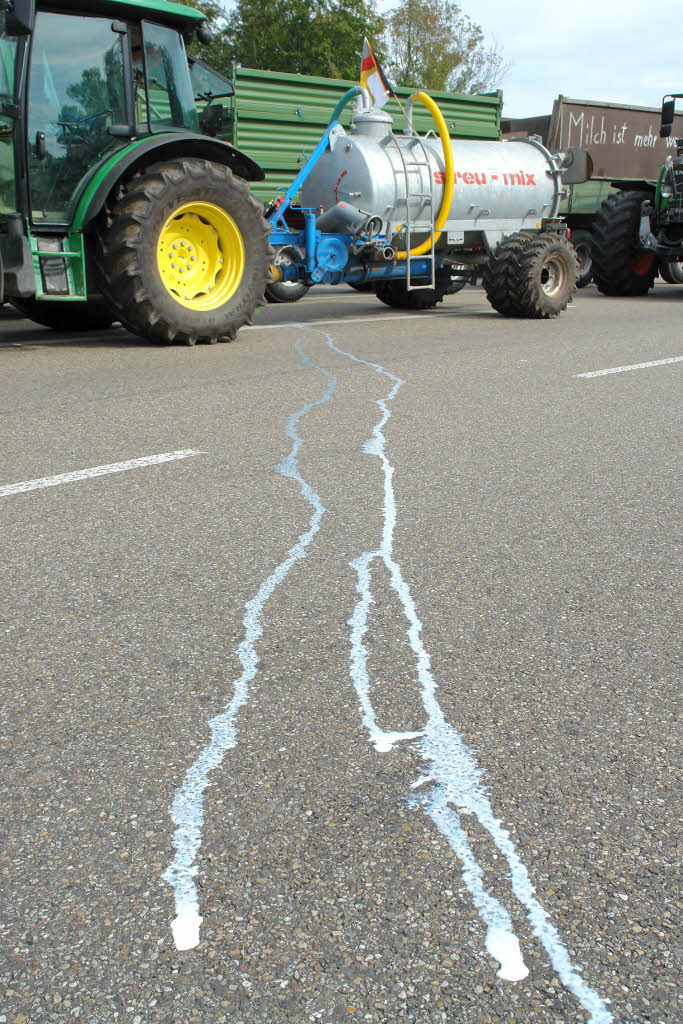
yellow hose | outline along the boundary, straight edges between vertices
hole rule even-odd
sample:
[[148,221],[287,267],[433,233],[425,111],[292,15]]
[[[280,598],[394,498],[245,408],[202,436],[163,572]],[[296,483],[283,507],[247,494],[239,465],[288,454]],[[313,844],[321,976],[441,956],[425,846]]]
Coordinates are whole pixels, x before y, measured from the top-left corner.
[[[451,206],[454,188],[454,168],[451,142],[443,116],[436,102],[426,93],[419,91],[411,97],[425,105],[432,115],[437,127],[442,145],[445,167],[445,177],[444,192],[441,206],[434,225],[433,240],[435,244],[440,237],[442,228],[446,221]],[[431,235],[426,241],[411,249],[409,254],[406,250],[395,254],[398,260],[405,260],[409,256],[419,256],[431,250],[432,244]]]

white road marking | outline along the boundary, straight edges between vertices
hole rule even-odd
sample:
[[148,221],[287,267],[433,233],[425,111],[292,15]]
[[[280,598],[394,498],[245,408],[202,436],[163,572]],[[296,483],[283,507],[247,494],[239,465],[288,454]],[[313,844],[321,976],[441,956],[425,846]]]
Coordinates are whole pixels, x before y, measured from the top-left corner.
[[338,348],[327,334],[329,349],[388,378],[393,384],[388,394],[377,402],[382,415],[362,450],[381,459],[384,482],[383,523],[380,547],[364,553],[350,563],[357,573],[358,600],[350,621],[350,674],[358,697],[369,738],[378,751],[389,751],[397,740],[410,738],[414,733],[386,733],[378,727],[371,699],[364,638],[368,627],[368,613],[373,600],[371,592],[371,564],[378,558],[384,563],[408,623],[407,636],[415,657],[422,702],[427,718],[417,749],[429,772],[414,782],[414,789],[431,781],[432,789],[409,799],[422,808],[451,846],[463,865],[462,878],[487,929],[486,948],[500,964],[499,977],[511,981],[522,980],[528,973],[508,910],[485,889],[483,870],[476,859],[461,823],[461,814],[473,813],[508,863],[511,889],[526,911],[532,930],[544,947],[558,976],[590,1014],[590,1024],[610,1024],[613,1018],[604,999],[588,986],[573,966],[568,953],[548,915],[536,897],[528,871],[519,856],[507,830],[496,817],[488,797],[481,768],[455,728],[448,723],[436,696],[437,685],[431,673],[430,659],[421,639],[422,626],[408,585],[392,551],[397,512],[392,480],[395,469],[385,455],[386,439],[382,430],[391,415],[388,405],[405,382],[380,366]]
[[233,696],[225,710],[210,720],[211,739],[187,771],[183,784],[176,792],[171,809],[171,817],[176,827],[172,841],[176,855],[162,877],[174,890],[176,916],[171,926],[175,945],[180,950],[190,949],[198,945],[201,921],[199,900],[195,878],[199,868],[194,863],[201,844],[204,817],[203,794],[209,783],[209,773],[221,764],[227,751],[237,744],[236,718],[240,708],[249,700],[249,683],[256,675],[259,662],[256,645],[262,634],[261,614],[273,591],[285,578],[296,561],[305,557],[307,548],[318,531],[325,509],[318,495],[299,474],[297,455],[303,439],[295,431],[296,424],[306,413],[329,400],[336,387],[336,376],[312,362],[301,348],[297,339],[296,348],[305,363],[325,375],[330,382],[321,398],[305,405],[290,416],[284,431],[293,442],[290,454],[275,468],[276,472],[297,482],[303,496],[313,509],[308,528],[288,551],[286,557],[261,584],[256,594],[246,603],[243,621],[245,635],[236,652],[243,669],[241,676],[233,684]]
[[0,497],[58,485],[139,468],[179,460],[206,453],[192,449],[187,449],[134,459],[116,463],[102,465],[86,469],[48,477],[38,478],[14,484],[0,486]]
[[241,329],[242,331],[249,330],[262,330],[275,329],[280,330],[292,328],[303,328],[330,325],[343,326],[348,323],[365,323],[378,322],[385,323],[393,321],[415,319],[437,316],[444,311],[433,310],[428,313],[420,314],[408,314],[388,317],[380,311],[376,316],[357,318],[338,318],[330,320],[324,320],[260,325],[256,324]]
[[582,373],[575,375],[578,378],[590,378],[648,368],[683,361],[683,356],[679,356],[641,363],[622,366],[600,370]]

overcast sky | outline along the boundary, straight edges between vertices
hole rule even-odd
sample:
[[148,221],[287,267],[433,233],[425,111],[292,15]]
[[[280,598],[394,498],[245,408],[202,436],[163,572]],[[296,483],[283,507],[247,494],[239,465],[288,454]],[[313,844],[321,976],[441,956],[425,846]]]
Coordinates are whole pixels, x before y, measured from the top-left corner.
[[[683,92],[683,17],[680,5],[668,0],[646,3],[641,0],[571,0],[567,3],[532,3],[527,0],[461,0],[460,9],[482,28],[487,37],[494,36],[502,48],[506,61],[513,65],[501,84],[506,117],[523,117],[551,113],[553,99],[560,94],[573,98],[659,107],[666,92]],[[380,0],[379,8],[384,13],[394,5],[388,0]],[[683,99],[676,108],[683,109]]]

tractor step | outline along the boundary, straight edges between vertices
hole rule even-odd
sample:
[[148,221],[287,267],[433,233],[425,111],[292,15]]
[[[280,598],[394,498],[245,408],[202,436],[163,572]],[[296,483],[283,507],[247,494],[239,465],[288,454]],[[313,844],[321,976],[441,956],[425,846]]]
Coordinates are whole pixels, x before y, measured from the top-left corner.
[[43,300],[68,301],[83,301],[87,299],[84,241],[82,233],[69,234],[65,237],[53,236],[34,237],[29,231],[29,236],[36,289],[36,298]]

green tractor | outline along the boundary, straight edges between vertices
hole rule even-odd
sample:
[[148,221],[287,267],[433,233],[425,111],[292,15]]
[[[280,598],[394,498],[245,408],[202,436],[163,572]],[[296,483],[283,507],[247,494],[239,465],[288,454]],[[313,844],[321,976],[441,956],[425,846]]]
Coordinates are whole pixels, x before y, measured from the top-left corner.
[[33,321],[60,330],[104,329],[117,320],[144,339],[171,344],[209,343],[231,340],[263,300],[272,252],[262,206],[250,193],[248,181],[263,179],[263,170],[246,155],[219,138],[223,109],[210,92],[201,116],[197,111],[193,83],[185,47],[196,37],[204,43],[211,39],[201,15],[192,8],[163,0],[0,0],[0,295]]
[[[594,279],[600,292],[610,296],[643,295],[650,290],[658,273],[670,283],[683,283],[683,138],[677,138],[672,154],[667,155],[656,182],[625,183],[613,182],[616,187],[624,189],[609,196],[603,203],[594,221],[592,246]],[[669,139],[675,114],[675,100],[683,94],[670,94],[663,98],[660,135]]]

